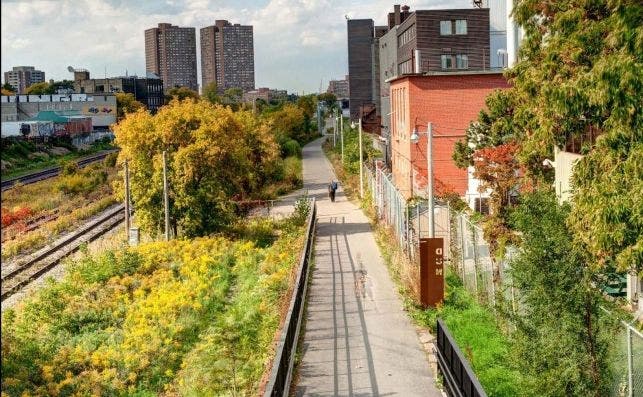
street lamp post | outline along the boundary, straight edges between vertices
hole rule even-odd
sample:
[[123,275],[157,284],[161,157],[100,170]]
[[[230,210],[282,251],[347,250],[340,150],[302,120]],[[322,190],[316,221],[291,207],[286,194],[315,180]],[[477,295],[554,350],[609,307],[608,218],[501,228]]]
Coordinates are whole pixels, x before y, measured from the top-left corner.
[[169,207],[168,187],[167,172],[167,155],[166,151],[163,151],[163,181],[164,203],[165,227],[164,233],[165,235],[165,240],[169,242],[170,236],[170,230]]
[[360,198],[363,198],[364,193],[363,192],[363,159],[362,138],[362,120],[360,116],[359,123],[359,157],[360,169],[359,167],[360,175]]
[[[429,225],[429,238],[435,238],[434,219],[434,205],[433,172],[432,149],[433,134],[432,133],[432,124],[430,121],[427,126],[427,179],[428,201]],[[416,127],[413,132],[410,138],[411,142],[417,144],[419,141],[419,135]]]
[[[336,145],[336,121],[337,121],[335,116],[333,119],[334,122],[333,127],[333,146],[335,149]],[[334,110],[333,109],[333,114],[337,113]]]
[[343,129],[343,115],[340,111],[340,130],[341,150],[341,154],[342,166],[344,163],[344,148]]

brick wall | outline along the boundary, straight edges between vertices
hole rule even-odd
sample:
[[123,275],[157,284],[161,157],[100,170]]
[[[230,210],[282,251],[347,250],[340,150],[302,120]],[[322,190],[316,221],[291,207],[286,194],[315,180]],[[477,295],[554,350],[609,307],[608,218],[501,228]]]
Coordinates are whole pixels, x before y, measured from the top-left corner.
[[[404,108],[408,109],[409,125],[405,131],[400,131],[398,126],[394,125],[393,130],[407,135],[399,139],[392,138],[394,181],[405,196],[410,197],[412,193],[411,179],[407,174],[403,160],[420,174],[416,181],[421,189],[425,189],[427,172],[427,122],[433,122],[433,153],[434,185],[437,194],[452,190],[464,197],[467,187],[467,171],[456,167],[452,159],[453,149],[456,141],[462,139],[469,124],[476,119],[480,110],[484,108],[486,96],[496,89],[507,89],[508,84],[501,73],[482,73],[457,73],[420,76],[405,76],[391,83],[391,92],[402,87],[408,88],[407,104],[396,103],[392,96],[392,112]],[[421,134],[419,144],[412,144],[408,138],[415,126]],[[396,124],[396,119],[392,116],[392,124]],[[396,157],[403,161],[395,161]]]

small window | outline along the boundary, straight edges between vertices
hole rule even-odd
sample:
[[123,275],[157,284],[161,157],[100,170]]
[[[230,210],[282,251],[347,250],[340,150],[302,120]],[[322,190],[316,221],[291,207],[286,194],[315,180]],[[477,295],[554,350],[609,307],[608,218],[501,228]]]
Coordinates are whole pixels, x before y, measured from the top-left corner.
[[448,21],[440,21],[440,34],[443,35],[451,35],[452,33],[452,24],[450,20],[446,20]]
[[468,55],[464,54],[459,54],[457,55],[456,56],[456,65],[457,69],[468,69]]
[[456,20],[455,23],[455,34],[462,35],[466,35],[467,33],[467,20]]
[[451,55],[441,55],[441,68],[444,69],[452,69],[453,67],[453,63]]
[[487,198],[475,198],[474,207],[475,205],[475,211],[485,215],[489,215],[490,211],[489,210],[489,199]]

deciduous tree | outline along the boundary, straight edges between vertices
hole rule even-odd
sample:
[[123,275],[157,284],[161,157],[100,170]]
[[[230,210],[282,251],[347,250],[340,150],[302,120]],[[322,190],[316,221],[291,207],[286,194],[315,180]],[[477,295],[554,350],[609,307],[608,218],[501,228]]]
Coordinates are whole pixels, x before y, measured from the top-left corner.
[[242,111],[234,112],[230,109],[204,101],[196,102],[186,100],[172,102],[153,116],[143,111],[131,114],[115,127],[116,143],[122,148],[118,158],[130,160],[131,190],[138,218],[144,228],[152,232],[160,231],[163,224],[162,153],[165,149],[168,154],[170,208],[173,226],[187,236],[203,235],[220,229],[228,225],[232,211],[230,199],[251,195],[261,186],[269,181],[279,154],[278,147],[268,125],[261,123],[249,112]]
[[174,87],[167,92],[169,93],[165,95],[165,101],[167,105],[172,99],[177,99],[181,101],[188,98],[194,101],[198,101],[200,97],[197,92],[187,87]]
[[212,104],[221,103],[221,98],[218,93],[218,88],[216,82],[210,82],[210,83],[206,85],[203,89],[203,98],[207,100]]
[[136,100],[134,95],[130,93],[124,93],[120,92],[115,94],[117,103],[117,115],[120,121],[126,114],[135,112],[141,109],[145,109],[145,105],[142,103]]

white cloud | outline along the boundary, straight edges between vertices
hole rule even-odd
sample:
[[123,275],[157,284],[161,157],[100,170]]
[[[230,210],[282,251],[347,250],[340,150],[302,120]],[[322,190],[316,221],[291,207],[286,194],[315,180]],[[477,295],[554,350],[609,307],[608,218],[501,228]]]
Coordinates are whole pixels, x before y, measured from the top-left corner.
[[[127,69],[129,73],[144,74],[144,30],[163,22],[196,27],[198,37],[199,28],[213,24],[216,19],[226,19],[233,23],[254,25],[256,85],[310,92],[318,90],[320,77],[325,82],[332,78],[340,78],[346,74],[346,13],[354,18],[373,18],[376,24],[384,24],[393,4],[390,0],[362,0],[355,2],[332,0],[257,0],[240,2],[233,0],[181,0],[151,1],[107,0],[60,0],[53,1],[2,2],[1,30],[2,34],[2,68],[4,72],[17,65],[32,65],[46,72],[48,78],[60,79],[72,77],[65,68],[69,65],[87,68],[96,76],[102,76],[106,67],[108,75],[121,75]],[[470,8],[470,0],[434,0],[409,2],[412,10],[420,8]]]

